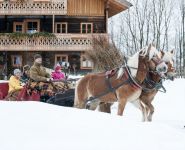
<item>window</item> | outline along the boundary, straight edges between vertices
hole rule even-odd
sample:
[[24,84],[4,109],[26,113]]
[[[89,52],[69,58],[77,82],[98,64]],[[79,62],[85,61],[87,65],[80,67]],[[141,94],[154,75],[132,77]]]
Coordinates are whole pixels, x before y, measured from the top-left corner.
[[27,29],[30,30],[38,30],[38,26],[37,22],[28,22],[27,25]]
[[16,32],[24,32],[23,23],[19,22],[14,22],[14,24],[13,31]]
[[31,20],[27,19],[29,20],[25,20],[25,24],[26,30],[27,33],[31,33],[40,32],[40,20]]
[[22,56],[20,55],[12,55],[11,58],[12,62],[12,66],[15,67],[21,67],[22,65]]
[[86,68],[91,69],[93,66],[93,64],[90,60],[86,59],[86,58],[83,54],[81,57],[81,68],[84,69],[88,69]]
[[93,33],[93,23],[81,23],[81,33]]
[[33,33],[38,32],[38,23],[36,22],[28,22],[27,25],[27,32],[29,33]]
[[67,33],[67,23],[56,23],[55,26],[55,33]]
[[62,65],[62,62],[65,62],[63,61],[68,62],[68,55],[55,55],[55,64],[61,63],[59,64]]

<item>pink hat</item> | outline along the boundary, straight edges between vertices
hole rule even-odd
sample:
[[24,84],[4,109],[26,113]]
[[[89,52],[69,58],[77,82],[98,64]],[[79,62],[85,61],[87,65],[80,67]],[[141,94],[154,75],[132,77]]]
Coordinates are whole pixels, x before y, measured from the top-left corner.
[[57,65],[55,68],[55,70],[61,70],[61,67]]

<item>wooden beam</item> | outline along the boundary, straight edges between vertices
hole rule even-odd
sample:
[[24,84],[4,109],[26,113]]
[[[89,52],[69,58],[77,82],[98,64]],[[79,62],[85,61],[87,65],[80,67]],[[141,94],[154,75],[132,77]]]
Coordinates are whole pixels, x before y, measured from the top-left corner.
[[52,20],[52,33],[55,33],[55,15],[53,15]]
[[106,3],[105,7],[105,11],[106,25],[106,33],[108,33],[108,24],[109,10],[109,0],[107,0]]

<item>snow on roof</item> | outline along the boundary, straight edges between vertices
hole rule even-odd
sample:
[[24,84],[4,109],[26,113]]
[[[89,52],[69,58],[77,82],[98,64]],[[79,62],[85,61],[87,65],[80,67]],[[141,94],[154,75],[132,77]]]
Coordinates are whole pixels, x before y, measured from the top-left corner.
[[118,2],[122,4],[127,6],[128,7],[134,6],[131,4],[131,3],[125,0],[115,0]]

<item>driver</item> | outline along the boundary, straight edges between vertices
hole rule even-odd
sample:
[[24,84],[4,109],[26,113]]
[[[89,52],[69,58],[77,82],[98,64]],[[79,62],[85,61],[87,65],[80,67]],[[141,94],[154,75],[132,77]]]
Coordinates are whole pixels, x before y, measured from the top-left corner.
[[32,67],[30,69],[30,77],[31,81],[30,88],[34,90],[36,90],[40,92],[40,98],[42,102],[46,102],[48,98],[49,99],[52,95],[53,96],[54,92],[53,94],[53,88],[54,88],[50,82],[51,80],[52,82],[52,78],[50,78],[50,74],[46,72],[46,68],[42,66],[42,56],[40,54],[36,54],[34,57],[34,63]]
[[42,56],[40,54],[36,54],[34,57],[34,63],[32,67],[30,69],[30,78],[35,81],[46,82],[52,80],[50,77],[50,74],[46,72],[45,66],[44,68],[42,65]]

